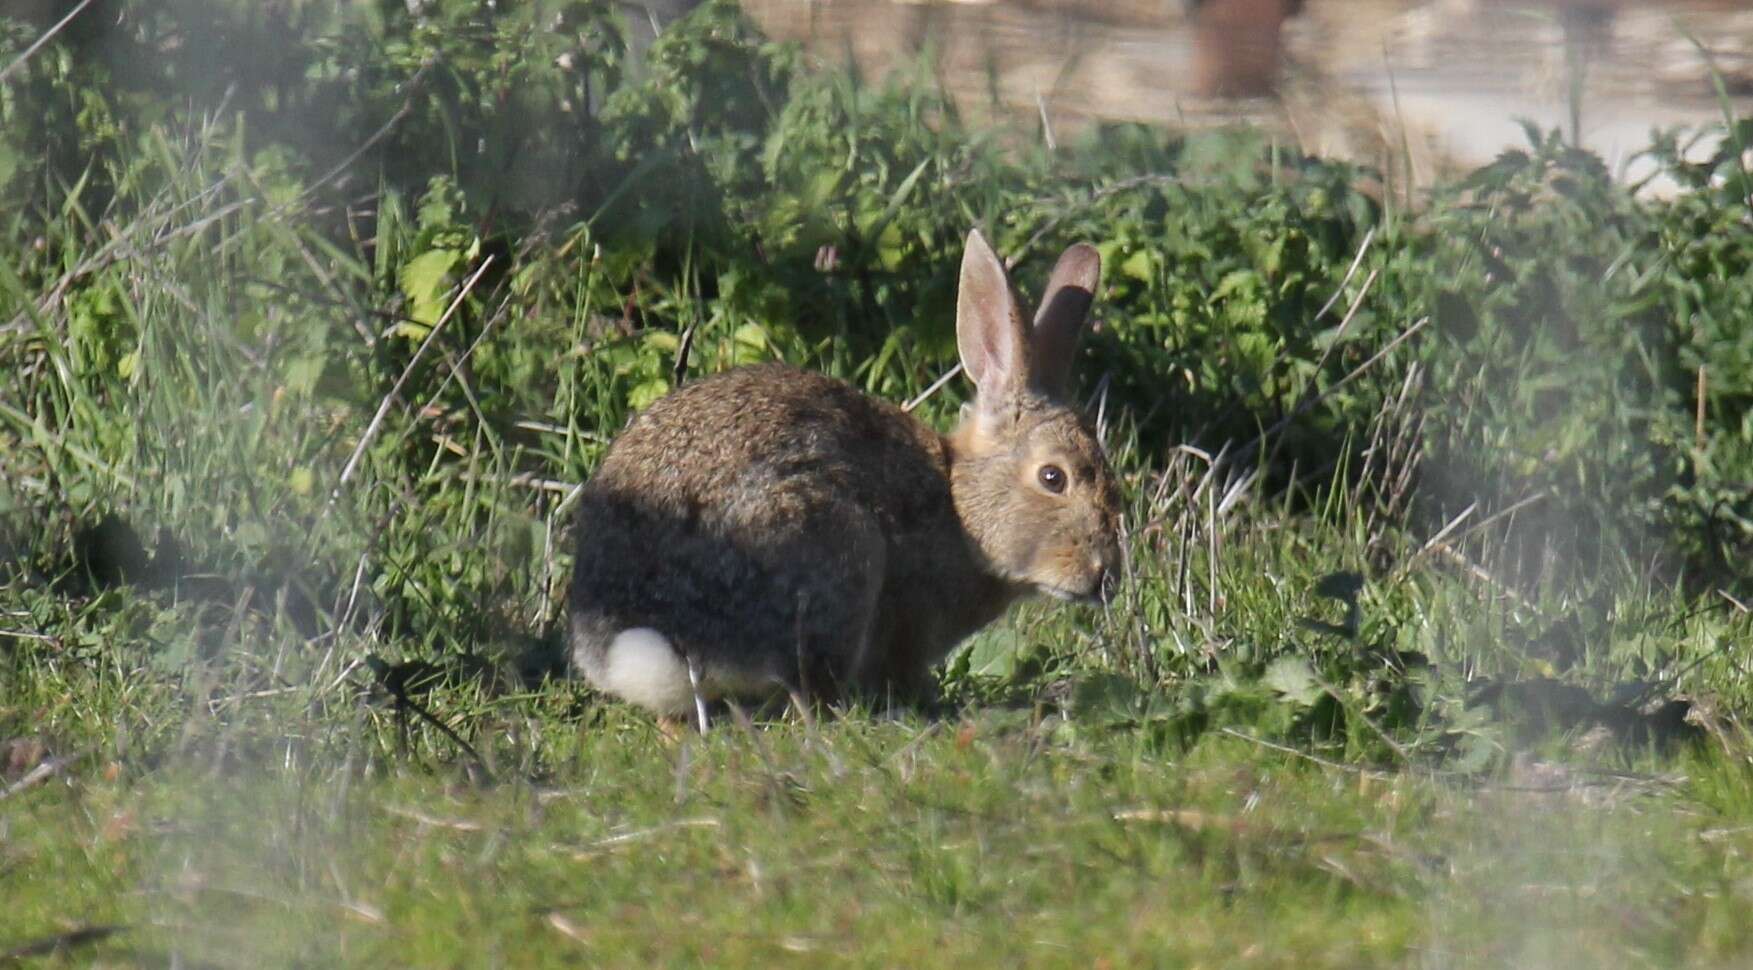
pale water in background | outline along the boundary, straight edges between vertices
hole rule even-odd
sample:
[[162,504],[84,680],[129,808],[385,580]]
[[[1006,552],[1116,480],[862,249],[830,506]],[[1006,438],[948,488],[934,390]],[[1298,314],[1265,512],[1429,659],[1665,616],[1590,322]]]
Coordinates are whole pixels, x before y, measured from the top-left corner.
[[1065,133],[1095,120],[1131,120],[1192,127],[1243,121],[1281,132],[1309,153],[1356,159],[1404,174],[1420,185],[1489,160],[1505,147],[1525,144],[1520,118],[1573,136],[1630,179],[1649,171],[1635,161],[1655,128],[1703,125],[1723,119],[1720,80],[1738,117],[1753,113],[1753,4],[1718,0],[1234,0],[1004,0],[985,2],[899,2],[895,0],[744,0],[743,7],[772,37],[801,42],[812,57],[828,63],[854,61],[870,76],[923,62],[970,113],[993,108],[1045,118],[1044,130]]

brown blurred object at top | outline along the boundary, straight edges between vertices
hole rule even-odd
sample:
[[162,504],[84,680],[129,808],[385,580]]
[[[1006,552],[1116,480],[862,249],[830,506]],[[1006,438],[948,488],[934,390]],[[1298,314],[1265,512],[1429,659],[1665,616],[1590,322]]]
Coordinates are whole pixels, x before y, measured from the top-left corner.
[[1303,10],[1303,0],[1193,0],[1191,16],[1193,45],[1192,90],[1198,96],[1242,98],[1269,96],[1276,91],[1283,58],[1283,25]]

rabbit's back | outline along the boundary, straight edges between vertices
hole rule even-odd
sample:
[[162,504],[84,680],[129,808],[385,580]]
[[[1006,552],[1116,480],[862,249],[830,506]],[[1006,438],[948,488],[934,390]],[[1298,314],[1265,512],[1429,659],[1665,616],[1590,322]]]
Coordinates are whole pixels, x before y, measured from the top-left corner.
[[889,524],[905,528],[915,520],[954,515],[941,438],[890,403],[868,396],[838,379],[777,364],[738,368],[686,385],[651,405],[619,436],[591,484],[591,489],[637,497],[652,510],[686,520],[702,515],[721,528],[765,521],[784,496],[831,493],[867,508]]

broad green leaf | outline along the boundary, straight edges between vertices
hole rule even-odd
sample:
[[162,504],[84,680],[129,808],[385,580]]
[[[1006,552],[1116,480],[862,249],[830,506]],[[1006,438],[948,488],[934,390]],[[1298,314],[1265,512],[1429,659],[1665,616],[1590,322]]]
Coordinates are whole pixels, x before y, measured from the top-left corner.
[[1294,703],[1301,705],[1312,705],[1324,694],[1308,660],[1298,656],[1282,656],[1273,661],[1267,668],[1262,678],[1263,683]]
[[410,303],[409,317],[428,326],[435,324],[444,311],[446,294],[456,282],[454,270],[461,261],[461,254],[452,249],[434,249],[417,256],[402,267],[399,276],[400,287]]

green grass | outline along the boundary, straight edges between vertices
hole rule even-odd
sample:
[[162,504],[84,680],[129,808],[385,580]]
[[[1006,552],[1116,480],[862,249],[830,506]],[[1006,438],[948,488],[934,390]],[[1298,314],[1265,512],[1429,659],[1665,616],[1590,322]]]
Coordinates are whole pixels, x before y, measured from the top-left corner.
[[1212,738],[1171,759],[1127,736],[1089,747],[1059,743],[1051,723],[1022,710],[983,710],[938,724],[850,717],[811,735],[791,725],[662,742],[644,720],[612,713],[583,730],[563,720],[510,719],[506,704],[492,717],[497,757],[540,758],[543,776],[485,787],[366,749],[320,756],[306,737],[227,754],[221,770],[204,756],[106,777],[102,757],[8,807],[7,877],[14,925],[40,933],[75,924],[129,927],[79,959],[224,965],[368,965],[761,964],[959,965],[979,963],[1319,966],[1731,966],[1753,942],[1743,916],[1753,890],[1753,824],[1745,776],[1709,760],[1681,762],[1685,780],[1535,764],[1488,783],[1323,768],[1231,738]]
[[[0,966],[34,961],[16,948],[67,946],[49,965],[610,965],[1739,966],[1753,950],[1753,762],[1742,718],[1752,705],[1753,235],[1727,181],[1740,157],[1670,165],[1695,191],[1669,204],[1637,200],[1590,159],[1547,135],[1405,212],[1357,187],[1369,174],[1240,132],[1187,137],[1116,126],[1049,153],[1022,131],[973,131],[930,84],[807,75],[718,3],[668,32],[636,71],[611,42],[568,51],[587,66],[562,78],[555,51],[499,61],[519,30],[559,44],[543,6],[486,16],[443,2],[431,22],[300,6],[277,84],[170,98],[192,10],[260,31],[254,4],[157,13],[116,43],[164,55],[166,76],[119,72],[91,36],[44,48],[0,97],[0,164],[0,192],[0,899]],[[1128,580],[1106,609],[1026,603],[947,662],[939,711],[838,710],[816,724],[721,717],[710,735],[663,739],[650,721],[564,678],[561,637],[571,497],[629,414],[688,376],[775,357],[828,371],[895,400],[912,399],[948,368],[956,245],[981,223],[1030,285],[1060,245],[1087,238],[1102,246],[1107,282],[1081,375],[1128,497]],[[512,71],[530,117],[568,116],[520,143],[496,112]],[[351,158],[286,134],[313,122],[311,105],[337,105],[319,141],[376,147]],[[573,184],[549,198],[481,144]],[[945,427],[967,392],[952,381],[918,412]],[[0,30],[0,64],[35,33]]]

